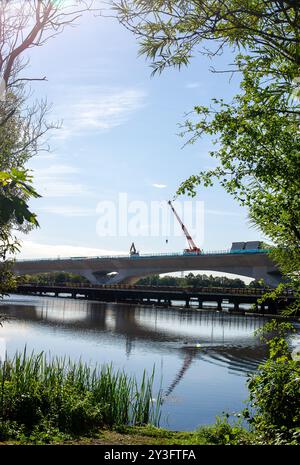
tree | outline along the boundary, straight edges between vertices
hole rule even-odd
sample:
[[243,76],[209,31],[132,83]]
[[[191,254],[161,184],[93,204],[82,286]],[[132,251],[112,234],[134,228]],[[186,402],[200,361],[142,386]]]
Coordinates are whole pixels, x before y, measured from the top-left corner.
[[11,226],[21,226],[26,222],[27,224],[37,226],[38,224],[35,214],[31,212],[26,200],[32,197],[40,197],[30,184],[31,180],[26,171],[18,171],[13,168],[10,173],[6,172],[0,172],[0,296],[7,293],[10,290],[14,288],[15,282],[14,277],[11,271],[11,262],[6,259],[7,254],[14,254],[18,249],[19,244],[17,238],[12,235]]
[[20,76],[20,72],[27,66],[28,62],[23,60],[23,54],[31,48],[44,45],[48,40],[56,36],[64,31],[65,27],[74,25],[76,21],[87,11],[99,11],[99,9],[94,8],[95,0],[84,1],[84,0],[67,2],[64,0],[33,0],[29,1],[23,0],[0,0],[0,20],[1,32],[0,63],[0,72],[3,78],[4,84],[4,88],[13,88],[21,82],[46,78],[26,78]]
[[27,160],[39,151],[40,147],[39,141],[45,132],[51,127],[44,119],[46,108],[44,102],[36,103],[30,108],[23,110],[24,100],[23,92],[19,91],[19,96],[6,89],[0,104],[0,295],[12,289],[15,283],[11,270],[11,262],[7,260],[7,254],[14,255],[19,249],[19,243],[15,235],[16,230],[25,232],[38,225],[36,215],[30,211],[28,204],[30,197],[39,197],[31,185],[32,179],[29,173],[24,167]]
[[266,343],[269,349],[269,353],[267,361],[259,367],[258,371],[249,378],[248,385],[250,396],[250,409],[244,410],[244,414],[258,437],[261,443],[266,444],[299,444],[300,434],[299,435],[300,419],[300,405],[299,401],[300,389],[299,379],[300,373],[300,362],[292,357],[287,339],[289,333],[295,332],[295,329],[291,323],[284,323],[274,320],[264,325],[258,332],[262,334],[262,342]]
[[[214,179],[218,180],[225,189],[236,198],[239,203],[248,207],[252,221],[271,239],[282,246],[292,247],[298,250],[300,243],[300,219],[299,200],[300,182],[299,178],[300,166],[300,144],[299,119],[296,112],[300,111],[300,105],[294,102],[291,106],[288,95],[282,94],[273,99],[269,97],[270,93],[279,83],[272,79],[271,90],[264,83],[266,70],[258,68],[249,55],[242,59],[243,76],[240,93],[229,104],[220,99],[213,99],[214,106],[209,107],[197,106],[194,110],[201,120],[185,122],[185,134],[192,134],[189,142],[193,143],[205,133],[216,137],[215,142],[219,147],[209,155],[219,160],[219,166],[215,169],[192,176],[181,185],[179,192],[187,192],[195,196],[195,187],[202,182],[207,186],[212,185]],[[287,115],[290,108],[291,114]]]
[[7,287],[7,283],[12,283],[9,265],[5,260],[7,253],[15,253],[18,249],[18,242],[12,230],[28,231],[32,227],[38,225],[36,217],[29,209],[28,204],[29,197],[39,197],[31,185],[31,178],[25,167],[27,160],[45,148],[44,136],[48,130],[59,125],[47,122],[46,116],[49,109],[46,101],[36,101],[31,106],[27,103],[29,95],[27,88],[28,83],[35,80],[43,80],[47,78],[27,77],[22,74],[28,64],[23,55],[33,47],[41,46],[48,40],[63,32],[64,28],[75,24],[76,20],[81,17],[84,12],[94,10],[94,1],[66,2],[62,0],[34,0],[30,1],[0,0],[0,296]]
[[292,0],[238,0],[226,0],[150,1],[135,0],[129,1],[113,2],[119,21],[136,35],[140,43],[140,52],[152,60],[153,73],[160,72],[167,66],[181,67],[188,64],[192,54],[199,50],[211,56],[221,52],[225,46],[229,46],[236,52],[233,71],[241,76],[240,93],[230,102],[225,102],[221,99],[213,99],[209,107],[195,106],[195,119],[184,122],[182,134],[190,136],[188,142],[193,143],[204,135],[213,136],[217,148],[209,154],[219,161],[217,168],[195,174],[181,184],[177,194],[187,193],[194,196],[198,185],[210,186],[217,181],[241,204],[248,207],[250,219],[277,246],[272,254],[293,287],[300,290],[299,276],[300,264],[299,248],[300,244],[300,200],[299,196],[300,148],[299,120],[300,112],[299,98],[300,94],[300,3]]
[[[177,193],[187,192],[192,196],[196,194],[196,186],[200,184],[210,187],[216,179],[240,204],[248,207],[249,216],[253,224],[272,240],[276,247],[271,253],[273,258],[278,264],[286,278],[288,286],[294,288],[298,298],[295,309],[299,307],[300,289],[299,271],[300,267],[300,148],[299,115],[300,107],[299,102],[285,92],[276,93],[276,89],[280,87],[281,80],[274,78],[266,86],[267,64],[259,66],[250,56],[237,58],[237,66],[241,62],[243,77],[241,84],[241,92],[229,104],[215,98],[212,107],[196,107],[195,111],[200,120],[186,122],[185,133],[192,134],[189,142],[193,143],[205,133],[216,137],[215,142],[219,146],[209,154],[218,160],[219,164],[215,170],[203,171],[183,182]],[[282,285],[277,291],[282,292]]]
[[[113,0],[111,3],[120,23],[135,34],[140,44],[140,53],[146,55],[152,62],[153,72],[160,72],[167,67],[171,66],[180,67],[188,64],[193,54],[197,51],[212,57],[221,52],[225,46],[251,49],[254,55],[261,56],[266,52],[271,53],[281,61],[288,63],[290,79],[299,76],[300,57],[299,52],[299,18],[300,6],[298,0],[147,0]],[[275,75],[280,71],[273,69]]]

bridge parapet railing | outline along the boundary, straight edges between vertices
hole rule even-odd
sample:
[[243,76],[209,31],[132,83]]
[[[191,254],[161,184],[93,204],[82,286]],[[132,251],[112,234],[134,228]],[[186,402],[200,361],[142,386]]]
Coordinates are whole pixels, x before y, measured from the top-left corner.
[[269,253],[271,249],[236,250],[224,249],[222,250],[213,250],[201,251],[200,253],[194,252],[189,252],[187,253],[183,252],[161,253],[148,253],[137,255],[117,255],[77,257],[62,257],[48,258],[26,259],[20,259],[16,260],[16,263],[21,262],[37,262],[46,261],[69,260],[75,261],[80,260],[110,259],[127,259],[129,258],[135,260],[142,258],[170,257],[188,257],[197,256],[216,255],[239,254],[246,254]]

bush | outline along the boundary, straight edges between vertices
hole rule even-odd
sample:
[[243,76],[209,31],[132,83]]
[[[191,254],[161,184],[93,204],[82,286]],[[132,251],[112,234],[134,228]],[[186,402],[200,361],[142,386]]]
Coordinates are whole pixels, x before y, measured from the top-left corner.
[[255,412],[251,415],[249,412],[249,421],[255,429],[256,433],[260,435],[263,441],[274,443],[300,443],[300,366],[299,362],[291,360],[268,360],[255,376],[249,381],[250,399]]
[[210,444],[219,445],[233,445],[252,444],[253,440],[253,434],[245,429],[240,423],[240,421],[236,421],[235,423],[231,425],[228,420],[229,415],[226,415],[222,417],[216,417],[216,421],[215,424],[207,426],[203,426],[199,428],[198,433],[205,442]]
[[[291,324],[272,321],[263,327],[263,331],[268,333],[262,338],[269,345],[269,357],[265,364],[259,367],[258,372],[250,378],[248,385],[250,396],[251,407],[243,412],[245,416],[258,436],[260,441],[264,443],[279,444],[300,444],[300,362],[291,358],[288,344],[285,338],[287,333],[294,330]],[[273,332],[273,337],[268,339],[269,332]]]

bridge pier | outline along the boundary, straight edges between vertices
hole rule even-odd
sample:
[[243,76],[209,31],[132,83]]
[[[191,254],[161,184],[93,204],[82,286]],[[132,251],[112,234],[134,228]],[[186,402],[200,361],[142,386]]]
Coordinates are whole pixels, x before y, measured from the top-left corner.
[[190,308],[190,299],[188,298],[186,298],[185,308]]
[[239,311],[239,303],[236,299],[234,302],[234,311]]
[[265,312],[266,308],[265,303],[261,303],[260,306],[260,310],[261,312]]

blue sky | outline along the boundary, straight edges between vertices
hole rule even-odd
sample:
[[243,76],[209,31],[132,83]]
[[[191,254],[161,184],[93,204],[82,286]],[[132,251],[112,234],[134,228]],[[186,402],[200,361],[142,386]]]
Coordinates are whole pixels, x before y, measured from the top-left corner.
[[[46,98],[52,105],[49,120],[63,120],[62,128],[50,134],[51,153],[43,152],[29,162],[29,166],[33,171],[36,187],[43,197],[30,203],[38,216],[40,228],[23,237],[23,247],[20,257],[72,256],[127,253],[133,240],[141,253],[181,251],[186,245],[184,237],[162,237],[150,237],[146,235],[138,237],[101,237],[97,232],[98,202],[111,201],[117,204],[119,193],[127,193],[129,201],[141,201],[148,205],[153,201],[165,202],[173,197],[180,183],[190,175],[204,169],[216,166],[208,154],[212,142],[207,138],[182,148],[184,140],[177,135],[180,131],[178,124],[185,120],[185,115],[197,104],[207,104],[213,96],[228,98],[238,92],[238,82],[233,79],[230,83],[228,75],[212,74],[208,69],[212,64],[223,70],[232,59],[228,52],[213,62],[200,55],[195,56],[190,66],[180,71],[171,69],[151,79],[151,70],[144,57],[137,57],[138,48],[134,37],[114,20],[86,15],[75,28],[70,28],[41,47],[30,51],[30,65],[27,71],[28,76],[47,77],[47,82],[32,82],[32,88],[36,98]],[[249,225],[246,210],[241,208],[219,186],[201,191],[193,202],[202,201],[204,208],[203,231],[194,232],[197,244],[207,250],[228,249],[233,241],[244,241],[261,239],[260,233]]]

